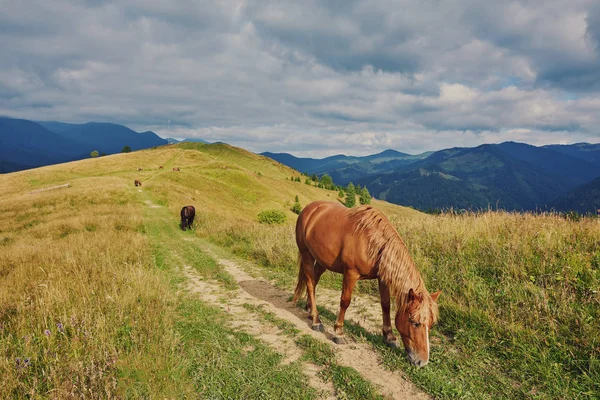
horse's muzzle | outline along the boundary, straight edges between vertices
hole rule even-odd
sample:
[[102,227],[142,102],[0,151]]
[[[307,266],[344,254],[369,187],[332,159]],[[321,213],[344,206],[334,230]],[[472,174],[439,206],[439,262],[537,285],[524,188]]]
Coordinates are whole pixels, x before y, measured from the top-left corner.
[[412,364],[417,367],[423,367],[428,364],[428,360],[423,360],[421,359],[413,353],[411,352],[407,354],[408,358],[411,363]]

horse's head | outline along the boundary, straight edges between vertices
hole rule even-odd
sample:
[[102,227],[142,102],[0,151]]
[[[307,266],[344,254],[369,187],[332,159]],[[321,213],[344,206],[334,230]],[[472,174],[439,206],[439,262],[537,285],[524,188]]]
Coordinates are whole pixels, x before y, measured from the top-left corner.
[[397,312],[395,319],[395,324],[397,329],[400,334],[409,359],[413,365],[420,367],[425,366],[429,360],[429,332],[436,319],[437,313],[437,299],[441,291],[428,295],[418,295],[410,288],[405,308]]

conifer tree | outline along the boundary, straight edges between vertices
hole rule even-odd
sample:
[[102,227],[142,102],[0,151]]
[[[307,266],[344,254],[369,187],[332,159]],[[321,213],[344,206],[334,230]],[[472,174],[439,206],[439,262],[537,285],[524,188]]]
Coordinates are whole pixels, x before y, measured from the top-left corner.
[[360,190],[360,194],[359,201],[361,205],[370,204],[371,202],[372,197],[369,192],[366,186]]
[[355,206],[356,202],[356,197],[355,187],[351,181],[347,186],[346,191],[346,197],[345,206],[349,208],[351,208]]

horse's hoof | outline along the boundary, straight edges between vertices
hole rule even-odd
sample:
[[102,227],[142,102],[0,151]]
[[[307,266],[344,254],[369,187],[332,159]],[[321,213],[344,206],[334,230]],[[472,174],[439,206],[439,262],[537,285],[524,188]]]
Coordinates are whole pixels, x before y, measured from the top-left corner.
[[334,336],[333,340],[335,344],[342,345],[348,344],[348,341],[345,336]]
[[398,342],[396,341],[388,341],[390,342],[386,342],[386,346],[391,347],[389,348],[394,348],[394,349],[398,348]]
[[322,324],[323,323],[317,323],[319,324],[314,324],[311,326],[312,330],[320,332],[324,332],[324,328]]

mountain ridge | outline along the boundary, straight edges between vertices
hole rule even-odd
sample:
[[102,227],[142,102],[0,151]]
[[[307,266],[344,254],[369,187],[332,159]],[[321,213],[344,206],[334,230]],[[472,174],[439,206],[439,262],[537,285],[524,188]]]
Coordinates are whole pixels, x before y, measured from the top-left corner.
[[[479,208],[498,207],[509,210],[531,210],[551,208],[556,199],[600,176],[600,165],[595,165],[596,150],[600,156],[600,146],[587,143],[576,144],[574,148],[562,147],[558,150],[552,145],[538,147],[528,144],[509,141],[497,144],[484,144],[474,147],[454,147],[420,155],[383,161],[376,165],[370,160],[383,158],[367,156],[358,162],[345,155],[346,165],[341,167],[330,162],[331,157],[320,159],[301,159],[285,153],[276,154],[276,160],[304,172],[310,172],[293,166],[312,166],[316,174],[329,174],[336,184],[345,185],[350,181],[367,187],[374,196],[397,204],[407,205],[423,210],[443,208]],[[372,156],[380,156],[383,152]]]
[[89,122],[84,124],[74,124],[55,121],[33,121],[24,119],[5,117],[0,117],[0,173],[12,172],[32,168],[66,162],[90,157],[90,153],[95,150],[102,154],[114,154],[120,152],[125,146],[129,146],[133,151],[167,144],[166,140],[161,138],[152,131],[138,133],[123,125],[108,123]]

